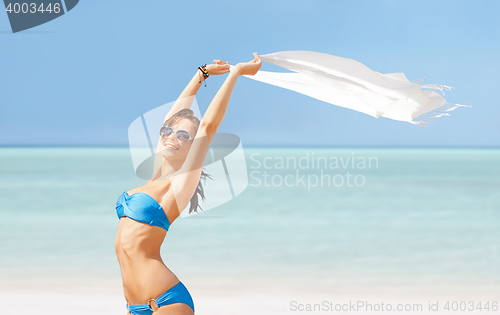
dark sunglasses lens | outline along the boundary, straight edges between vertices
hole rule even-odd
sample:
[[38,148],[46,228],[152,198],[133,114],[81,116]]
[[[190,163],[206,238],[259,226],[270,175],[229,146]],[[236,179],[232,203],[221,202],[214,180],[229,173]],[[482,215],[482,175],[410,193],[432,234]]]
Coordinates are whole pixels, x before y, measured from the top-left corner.
[[177,139],[182,143],[186,143],[190,138],[190,134],[186,131],[180,130],[176,132]]
[[168,126],[165,126],[160,129],[160,135],[163,137],[167,137],[171,135],[173,130],[172,128]]

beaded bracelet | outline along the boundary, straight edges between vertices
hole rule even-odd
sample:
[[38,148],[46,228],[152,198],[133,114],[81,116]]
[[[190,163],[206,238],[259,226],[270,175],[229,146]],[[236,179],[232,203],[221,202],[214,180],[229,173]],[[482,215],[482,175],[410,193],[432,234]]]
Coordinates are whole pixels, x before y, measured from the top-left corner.
[[[197,68],[202,72],[204,78],[203,81],[206,82],[205,81],[209,76],[208,71],[206,69],[206,64],[203,65]],[[198,82],[201,83],[201,80]],[[206,87],[206,83],[205,83],[205,87]]]

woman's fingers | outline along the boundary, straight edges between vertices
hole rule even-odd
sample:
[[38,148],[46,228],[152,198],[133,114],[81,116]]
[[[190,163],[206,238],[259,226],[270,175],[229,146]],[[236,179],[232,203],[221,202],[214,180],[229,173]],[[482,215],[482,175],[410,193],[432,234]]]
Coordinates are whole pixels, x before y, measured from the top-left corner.
[[229,69],[230,65],[230,63],[228,61],[224,62],[218,59],[215,59],[213,62],[217,65],[218,65],[220,69]]
[[256,53],[258,52],[254,52],[254,54],[253,54],[255,57],[256,62],[259,63],[261,62],[260,56]]
[[214,64],[215,63],[219,65],[222,65],[229,64],[229,62],[224,62],[218,59],[214,60]]

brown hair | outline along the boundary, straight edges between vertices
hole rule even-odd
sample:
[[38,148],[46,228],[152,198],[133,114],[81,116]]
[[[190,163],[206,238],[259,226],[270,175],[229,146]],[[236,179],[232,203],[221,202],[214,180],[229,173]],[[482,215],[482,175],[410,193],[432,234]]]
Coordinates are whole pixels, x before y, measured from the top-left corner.
[[[171,126],[178,122],[179,120],[184,119],[188,119],[195,124],[195,134],[198,129],[200,124],[200,120],[195,116],[193,111],[189,108],[185,108],[172,115],[169,119],[164,122],[164,126]],[[213,178],[207,173],[205,173],[202,168],[200,179],[194,194],[190,200],[190,206],[189,213],[196,212],[198,207],[202,210],[201,206],[199,204],[199,200],[198,193],[204,202],[205,196],[203,186],[201,182],[202,178],[205,182],[207,177],[213,180]]]

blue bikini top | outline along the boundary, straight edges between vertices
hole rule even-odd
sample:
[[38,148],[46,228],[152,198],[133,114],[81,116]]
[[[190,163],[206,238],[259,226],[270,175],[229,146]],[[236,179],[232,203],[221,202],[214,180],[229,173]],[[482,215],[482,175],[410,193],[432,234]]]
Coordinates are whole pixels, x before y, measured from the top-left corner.
[[118,198],[116,205],[116,211],[119,218],[126,216],[136,221],[146,223],[153,226],[158,226],[168,231],[170,223],[161,205],[153,198],[147,194],[139,192],[129,196],[126,191]]

